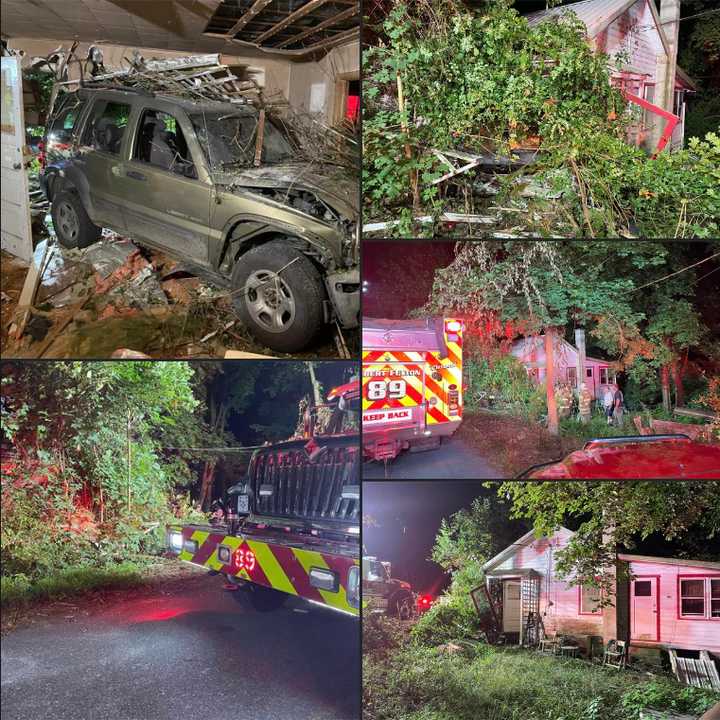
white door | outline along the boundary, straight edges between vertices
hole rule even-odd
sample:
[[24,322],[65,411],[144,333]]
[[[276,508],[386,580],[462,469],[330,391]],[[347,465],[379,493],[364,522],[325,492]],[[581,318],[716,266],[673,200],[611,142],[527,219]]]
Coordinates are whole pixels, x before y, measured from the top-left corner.
[[31,223],[28,178],[24,165],[25,128],[24,123],[22,76],[19,57],[10,56],[1,58],[1,184],[1,248],[29,263],[32,255]]
[[520,582],[510,581],[503,582],[503,632],[520,632],[521,626]]
[[658,623],[659,615],[657,577],[644,576],[635,578],[631,584],[631,639],[638,640],[659,641],[659,627]]

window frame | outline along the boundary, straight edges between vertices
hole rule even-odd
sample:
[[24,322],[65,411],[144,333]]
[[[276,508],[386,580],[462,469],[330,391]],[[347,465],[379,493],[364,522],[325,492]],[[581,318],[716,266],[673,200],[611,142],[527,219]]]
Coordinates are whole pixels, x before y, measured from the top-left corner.
[[578,586],[578,615],[585,616],[599,617],[603,615],[603,606],[599,605],[595,611],[583,611],[583,589],[589,590],[591,589],[599,593],[599,602],[602,602],[602,588],[597,587],[580,583]]
[[[684,573],[678,575],[677,586],[677,618],[681,620],[700,621],[711,621],[720,622],[720,615],[716,616],[712,616],[712,580],[720,581],[720,573],[709,573]],[[690,615],[682,613],[682,603],[683,599],[682,590],[682,585],[683,581],[693,581],[703,580],[703,598],[704,606],[702,615],[696,614]],[[699,597],[690,597],[686,599],[699,599]]]
[[[187,123],[178,107],[174,112],[150,103],[140,103],[136,109],[136,116],[134,122],[131,142],[128,155],[128,162],[142,168],[165,173],[172,177],[194,182],[199,182],[202,166],[197,160],[196,153],[193,151],[191,137],[188,133]],[[195,171],[195,178],[182,175],[160,165],[156,165],[135,157],[136,151],[140,138],[144,116],[149,111],[160,113],[172,117],[182,133]],[[190,125],[192,132],[194,128]]]
[[[127,153],[122,151],[126,146],[128,132],[132,129],[133,118],[135,111],[133,100],[125,98],[118,98],[111,95],[98,95],[89,102],[82,126],[78,133],[78,140],[80,147],[89,148],[91,152],[99,153],[119,161],[125,161]],[[128,106],[128,117],[127,124],[124,128],[117,153],[95,147],[95,120],[102,118],[109,104]],[[100,105],[104,105],[102,111],[103,115],[95,116],[96,111]]]

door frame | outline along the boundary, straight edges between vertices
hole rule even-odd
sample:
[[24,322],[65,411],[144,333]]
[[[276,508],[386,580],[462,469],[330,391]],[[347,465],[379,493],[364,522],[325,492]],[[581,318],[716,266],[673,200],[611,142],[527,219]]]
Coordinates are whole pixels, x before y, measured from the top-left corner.
[[656,638],[652,640],[643,640],[646,642],[660,642],[661,632],[660,592],[661,576],[654,573],[654,575],[634,575],[630,583],[630,596],[631,600],[630,615],[630,640],[644,641],[639,638],[633,638],[633,629],[634,611],[632,599],[635,597],[633,592],[635,580],[642,580],[651,579],[656,581],[655,587],[656,605]]
[[522,611],[522,578],[509,578],[502,581],[503,587],[503,632],[516,632],[516,630],[506,630],[505,625],[505,621],[507,616],[506,611],[506,587],[511,584],[517,585],[519,593],[518,602],[518,627],[517,632],[522,635],[523,614]]
[[361,80],[360,70],[339,73],[335,76],[332,121],[332,125],[335,126],[341,125],[345,117],[346,102],[348,95],[350,81],[357,80]]

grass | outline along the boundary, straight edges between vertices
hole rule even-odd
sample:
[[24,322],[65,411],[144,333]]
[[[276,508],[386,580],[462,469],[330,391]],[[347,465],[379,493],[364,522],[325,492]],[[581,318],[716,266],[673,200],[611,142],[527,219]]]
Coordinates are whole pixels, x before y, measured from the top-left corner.
[[482,643],[464,644],[452,653],[444,646],[436,648],[405,641],[389,654],[365,653],[363,661],[363,704],[365,720],[529,720],[638,720],[641,708],[649,707],[661,711],[673,711],[699,715],[720,699],[720,694],[681,685],[670,678],[645,676],[631,671],[619,671],[579,660],[542,656],[532,651],[493,647]]
[[144,584],[148,577],[146,566],[131,561],[118,564],[99,567],[93,566],[78,566],[65,568],[36,579],[31,579],[22,574],[0,577],[0,605],[5,608],[24,604],[31,601],[71,597],[93,590],[126,588]]

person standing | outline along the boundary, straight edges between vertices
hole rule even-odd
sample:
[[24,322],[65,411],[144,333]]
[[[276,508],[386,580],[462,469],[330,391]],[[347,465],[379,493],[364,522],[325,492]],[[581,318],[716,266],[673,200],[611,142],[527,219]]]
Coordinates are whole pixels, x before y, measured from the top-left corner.
[[623,425],[624,397],[622,392],[618,386],[613,397],[613,423],[616,427],[620,427]]
[[606,386],[602,398],[602,403],[607,421],[608,425],[612,424],[612,420],[614,401],[614,394],[612,389],[610,386]]

